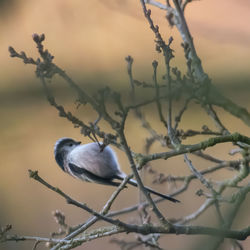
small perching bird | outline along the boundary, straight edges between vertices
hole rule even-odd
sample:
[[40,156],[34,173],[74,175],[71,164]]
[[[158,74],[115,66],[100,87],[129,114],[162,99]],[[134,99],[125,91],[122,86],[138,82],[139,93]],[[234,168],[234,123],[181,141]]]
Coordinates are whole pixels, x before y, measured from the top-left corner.
[[[106,185],[119,186],[121,182],[127,175],[120,170],[118,161],[115,152],[107,145],[102,151],[98,143],[90,143],[81,145],[81,142],[74,140],[70,138],[62,138],[57,141],[55,145],[54,150],[55,159],[58,164],[62,170],[74,177],[88,182],[93,182]],[[167,195],[163,194],[151,189],[152,188],[145,187],[147,191],[154,194],[173,202],[179,202],[179,201]],[[134,186],[138,186],[136,180],[131,179],[127,182]]]

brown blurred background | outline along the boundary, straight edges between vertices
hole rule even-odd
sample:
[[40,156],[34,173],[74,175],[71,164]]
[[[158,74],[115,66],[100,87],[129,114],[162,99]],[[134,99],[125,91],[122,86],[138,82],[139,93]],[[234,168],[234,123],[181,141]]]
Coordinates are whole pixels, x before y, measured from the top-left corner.
[[[58,138],[67,136],[86,141],[80,134],[78,129],[74,129],[70,123],[58,117],[56,110],[49,106],[43,94],[42,89],[34,74],[34,67],[23,64],[20,60],[10,58],[7,49],[10,44],[18,51],[24,50],[29,56],[37,58],[37,52],[31,37],[32,33],[46,33],[45,45],[55,57],[55,62],[66,71],[88,91],[94,91],[98,88],[109,85],[127,94],[129,85],[124,57],[130,54],[134,59],[134,75],[138,79],[150,82],[152,75],[151,62],[156,59],[162,62],[161,55],[154,51],[154,37],[143,16],[139,1],[129,0],[94,0],[88,1],[44,0],[36,1],[0,0],[0,7],[0,105],[0,155],[1,174],[0,179],[0,225],[12,224],[13,228],[12,232],[22,235],[33,235],[49,237],[49,233],[58,230],[50,212],[59,209],[65,213],[67,223],[74,225],[81,223],[90,216],[86,213],[69,205],[62,199],[28,177],[28,169],[38,170],[41,176],[73,197],[86,203],[96,210],[100,210],[115,188],[80,182],[64,174],[56,164],[53,157],[53,145]],[[205,70],[221,90],[235,102],[249,109],[250,105],[249,94],[250,64],[250,24],[249,20],[250,4],[248,0],[235,1],[231,0],[203,0],[192,3],[186,10],[186,14],[198,53],[202,61]],[[199,186],[197,182],[192,184],[188,194],[180,196],[182,203],[177,205],[165,202],[159,206],[168,217],[177,217],[189,214],[202,203],[203,199],[195,196],[195,192]],[[171,63],[186,72],[180,36],[175,29],[171,29],[166,22],[164,12],[151,6],[154,21],[159,25],[164,38],[174,37],[173,46],[175,58]],[[161,241],[163,249],[194,249],[202,237],[164,236]],[[140,123],[132,118],[126,129],[132,150],[142,152],[147,132],[140,128]],[[195,106],[184,117],[185,121],[180,127],[185,128],[200,129],[204,123],[213,128],[213,125],[201,109]],[[181,157],[175,160],[153,162],[153,167],[166,174],[179,175],[189,173]],[[249,136],[249,128],[219,108],[218,112],[231,132],[238,131]],[[121,194],[114,206],[114,210],[128,206],[137,202],[138,195],[136,189],[130,188]],[[74,109],[72,96],[68,94],[67,85],[57,79],[53,87],[61,103]],[[79,249],[118,249],[117,245],[109,243],[110,237],[82,245]],[[242,207],[234,227],[239,228],[249,226],[250,222],[247,209],[249,198]],[[32,249],[33,243],[1,243],[0,249]],[[233,159],[227,155],[231,145],[223,145],[210,152],[224,159]],[[84,121],[92,121],[98,117],[84,108],[77,112]],[[147,117],[162,134],[164,130],[158,122],[153,110],[148,110]],[[123,153],[116,150],[124,172],[130,172],[127,160]],[[155,185],[154,188],[163,192],[170,192],[173,187],[168,185],[162,186]],[[233,173],[229,171],[221,171],[216,177],[217,179],[230,177]],[[193,158],[194,162],[202,169],[210,165]],[[206,215],[198,220],[197,224],[208,224]],[[211,209],[207,214],[211,220],[215,210]],[[246,240],[243,245],[250,249],[250,241]],[[155,144],[153,151],[164,151]],[[131,216],[123,216],[124,221],[131,221]],[[123,239],[124,235],[117,235],[116,238]],[[44,245],[40,244],[38,249],[44,249]],[[151,185],[150,177],[146,184]]]

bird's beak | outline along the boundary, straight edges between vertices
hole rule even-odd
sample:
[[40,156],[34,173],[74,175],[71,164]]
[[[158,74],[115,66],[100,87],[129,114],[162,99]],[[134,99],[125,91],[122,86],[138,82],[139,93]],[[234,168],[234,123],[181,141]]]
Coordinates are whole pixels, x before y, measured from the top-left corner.
[[81,141],[76,142],[77,145],[80,145],[81,143]]

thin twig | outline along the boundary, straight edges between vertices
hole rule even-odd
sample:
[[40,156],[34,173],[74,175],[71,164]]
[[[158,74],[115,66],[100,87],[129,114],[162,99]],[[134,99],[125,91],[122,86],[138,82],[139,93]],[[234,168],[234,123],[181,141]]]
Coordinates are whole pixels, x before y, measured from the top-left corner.
[[197,178],[198,180],[199,178],[200,182],[210,190],[213,192],[215,192],[215,190],[213,188],[212,184],[204,178],[202,174],[194,167],[192,163],[187,156],[187,154],[184,154],[184,157],[185,161],[192,172]]
[[216,126],[219,130],[221,134],[230,134],[228,130],[222,123],[212,106],[213,105],[208,105],[204,106],[204,107],[208,114],[213,120]]
[[167,122],[164,117],[162,111],[161,103],[160,100],[160,96],[159,87],[157,79],[157,69],[158,63],[157,61],[153,61],[152,65],[153,67],[153,79],[155,87],[155,93],[156,97],[155,98],[157,106],[158,112],[160,119],[160,120],[164,125],[167,130],[168,126]]
[[138,184],[138,186],[145,196],[147,200],[152,207],[153,212],[155,213],[158,218],[165,226],[170,227],[171,225],[165,218],[156,206],[151,197],[144,187],[144,186],[140,177],[137,169],[133,158],[125,136],[123,131],[124,130],[120,131],[120,138],[127,156],[132,170]]
[[190,97],[186,99],[182,109],[178,112],[180,113],[175,117],[175,120],[174,131],[176,131],[183,115],[184,113],[187,109],[189,103],[192,99],[192,97]]

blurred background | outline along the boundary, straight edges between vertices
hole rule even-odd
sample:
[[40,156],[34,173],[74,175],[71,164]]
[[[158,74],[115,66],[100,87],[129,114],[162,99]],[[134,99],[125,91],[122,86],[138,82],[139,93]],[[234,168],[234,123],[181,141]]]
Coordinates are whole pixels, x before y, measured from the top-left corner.
[[[115,188],[80,182],[63,173],[54,161],[53,148],[56,139],[65,136],[88,142],[68,121],[59,117],[56,110],[48,104],[39,82],[35,77],[33,65],[25,65],[18,59],[9,57],[8,46],[12,46],[19,52],[23,50],[30,56],[36,59],[38,55],[31,36],[34,32],[46,34],[45,46],[55,57],[55,63],[63,69],[89,93],[107,85],[128,95],[129,84],[124,57],[131,55],[134,59],[133,73],[136,79],[150,82],[152,78],[151,64],[154,59],[163,62],[160,54],[155,51],[154,37],[143,15],[139,1],[129,0],[93,0],[89,1],[43,0],[0,0],[0,114],[1,118],[0,127],[0,164],[1,168],[0,181],[0,225],[12,224],[13,228],[12,232],[21,235],[34,235],[47,237],[58,228],[51,213],[59,208],[66,216],[66,222],[72,226],[83,222],[90,217],[86,212],[66,204],[64,200],[28,177],[28,169],[37,170],[41,176],[73,197],[85,203],[96,210],[100,210]],[[250,105],[249,93],[250,65],[250,24],[249,20],[250,4],[249,0],[210,0],[194,1],[187,7],[186,15],[198,54],[202,60],[204,69],[223,92],[235,102],[249,109]],[[200,184],[195,181],[187,194],[177,197],[183,202],[179,205],[163,202],[159,208],[169,217],[179,217],[191,213],[202,204],[203,198],[194,195]],[[151,6],[153,20],[160,26],[160,31],[165,39],[174,36],[173,46],[175,57],[171,63],[186,73],[186,68],[183,51],[180,45],[181,39],[175,28],[171,29],[166,21],[164,12]],[[163,236],[160,241],[164,249],[195,249],[204,236]],[[142,152],[148,133],[140,127],[140,123],[131,116],[126,130],[132,150]],[[199,107],[194,105],[185,116],[181,128],[199,129],[205,124],[214,129],[213,124]],[[174,160],[157,161],[152,164],[157,171],[173,175],[181,175],[189,173],[181,157]],[[57,77],[52,85],[59,102],[75,111],[74,96],[69,92],[66,84]],[[138,200],[138,194],[135,188],[130,188],[122,193],[114,205],[113,210],[119,209],[135,204]],[[241,122],[218,108],[223,121],[232,132],[237,131],[249,136],[250,129]],[[81,245],[78,249],[118,249],[117,245],[109,243],[110,237]],[[234,228],[247,227],[250,223],[247,207],[249,198],[240,209]],[[223,159],[238,159],[227,155],[231,145],[224,145],[208,152]],[[0,244],[0,249],[32,249],[33,243],[28,242]],[[98,117],[87,108],[82,107],[77,113],[85,122],[93,121]],[[147,110],[146,116],[156,129],[163,133],[164,129],[157,119],[154,110]],[[194,224],[212,224],[216,212],[212,209]],[[127,173],[131,173],[124,154],[116,149],[122,169]],[[165,192],[172,192],[175,188],[170,185],[154,185],[155,189]],[[231,171],[220,171],[216,176],[217,180],[234,176]],[[211,165],[193,158],[199,169],[203,169]],[[121,217],[128,222],[134,221],[132,215]],[[164,151],[159,145],[154,145],[153,151]],[[241,243],[249,250],[250,239]],[[116,235],[116,239],[125,239],[125,235]],[[146,183],[152,186],[152,181],[147,177]],[[38,249],[45,249],[44,244],[40,244]]]

